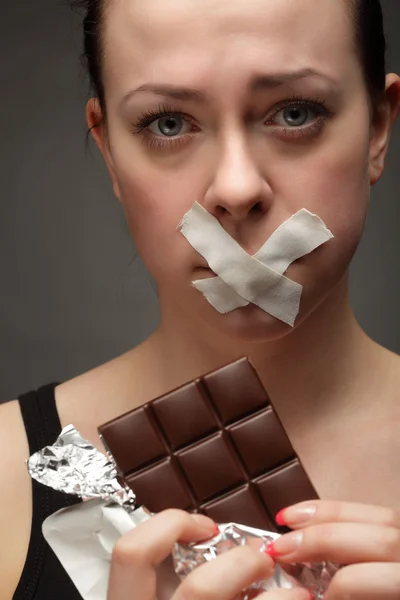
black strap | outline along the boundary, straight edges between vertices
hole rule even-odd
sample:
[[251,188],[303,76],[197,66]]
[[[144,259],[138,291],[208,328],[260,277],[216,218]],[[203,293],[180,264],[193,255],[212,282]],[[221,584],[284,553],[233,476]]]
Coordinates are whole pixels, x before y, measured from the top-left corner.
[[[55,558],[42,533],[42,523],[49,516],[60,509],[81,502],[78,498],[53,490],[32,479],[32,524],[30,542],[24,569],[12,600],[32,600],[36,597],[36,593],[47,561],[53,562]],[[30,455],[45,447],[54,443],[61,431],[61,426],[56,406],[54,390],[58,384],[53,383],[41,388],[36,392],[25,394],[18,399],[29,445]]]
[[61,426],[55,400],[55,389],[58,383],[53,383],[40,388],[37,392],[32,392],[22,395],[19,399],[19,403],[29,445],[30,455],[43,448],[44,446],[53,444],[61,431]]

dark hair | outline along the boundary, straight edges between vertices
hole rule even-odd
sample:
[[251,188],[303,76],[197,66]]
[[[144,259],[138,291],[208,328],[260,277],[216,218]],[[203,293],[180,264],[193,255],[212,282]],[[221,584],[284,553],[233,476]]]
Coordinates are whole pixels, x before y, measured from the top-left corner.
[[104,55],[104,37],[106,14],[107,9],[112,0],[66,0],[74,11],[84,11],[85,15],[83,21],[83,52],[81,56],[81,61],[89,76],[91,90],[98,99],[102,110],[104,120],[106,116],[106,109],[105,92],[102,74],[102,67]]
[[346,0],[350,9],[350,13],[354,23],[356,50],[362,66],[366,86],[370,100],[371,108],[373,115],[375,115],[384,99],[386,83],[387,52],[388,48],[384,28],[383,14],[380,0]]
[[[376,113],[384,97],[386,74],[386,57],[387,47],[383,22],[383,15],[380,0],[345,0],[354,26],[356,50],[359,56],[370,101],[372,113]],[[67,0],[73,9],[86,11],[83,23],[84,43],[84,51],[81,58],[90,78],[91,89],[99,100],[104,119],[106,115],[105,93],[102,72],[104,49],[103,35],[105,30],[106,12],[113,0]]]

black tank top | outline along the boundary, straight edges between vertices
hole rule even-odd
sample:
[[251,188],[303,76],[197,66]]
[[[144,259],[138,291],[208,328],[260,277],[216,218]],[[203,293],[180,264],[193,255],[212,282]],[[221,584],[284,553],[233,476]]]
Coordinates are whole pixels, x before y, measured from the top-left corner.
[[[76,497],[55,491],[32,480],[32,489],[33,511],[30,541],[25,565],[18,585],[12,600],[83,600],[55,555],[43,537],[41,527],[44,520],[58,510],[82,502]],[[61,426],[56,406],[54,391],[57,384],[53,383],[43,387],[35,392],[31,392],[20,397],[19,402],[30,450],[31,455],[45,446],[53,444],[61,431]]]

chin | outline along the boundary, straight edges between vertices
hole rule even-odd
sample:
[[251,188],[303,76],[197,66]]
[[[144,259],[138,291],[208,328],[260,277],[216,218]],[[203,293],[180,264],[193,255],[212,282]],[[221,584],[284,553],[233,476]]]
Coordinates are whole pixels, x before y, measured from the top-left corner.
[[[253,304],[239,308],[226,314],[222,314],[212,307],[202,295],[195,291],[194,293],[198,294],[195,300],[197,317],[204,324],[236,341],[250,343],[261,343],[280,338],[292,332],[293,328],[267,313],[257,306]],[[200,279],[216,275],[209,268],[203,267],[196,268],[196,277],[193,279]]]
[[[219,313],[209,305],[207,308],[207,315],[202,311],[201,316],[202,320],[207,321],[208,325],[230,338],[247,343],[261,343],[275,340],[283,337],[289,334],[293,331],[293,327],[268,314],[260,308],[254,305],[249,305],[235,310],[224,315]],[[212,310],[212,314],[208,313]]]

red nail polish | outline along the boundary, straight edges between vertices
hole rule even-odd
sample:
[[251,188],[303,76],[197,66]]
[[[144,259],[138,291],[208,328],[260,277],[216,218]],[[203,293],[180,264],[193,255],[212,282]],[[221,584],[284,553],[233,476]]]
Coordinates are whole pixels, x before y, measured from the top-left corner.
[[285,520],[283,514],[284,516],[285,509],[284,509],[277,513],[275,520],[277,524],[280,526],[285,526],[286,524]]
[[273,542],[269,542],[264,552],[270,557],[274,559],[278,556],[278,554],[275,549],[274,547],[274,543]]
[[215,528],[214,535],[219,535],[220,533],[220,531],[218,525],[215,525]]
[[309,595],[309,600],[315,600],[314,592],[313,594],[312,592],[307,590]]

